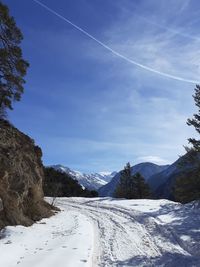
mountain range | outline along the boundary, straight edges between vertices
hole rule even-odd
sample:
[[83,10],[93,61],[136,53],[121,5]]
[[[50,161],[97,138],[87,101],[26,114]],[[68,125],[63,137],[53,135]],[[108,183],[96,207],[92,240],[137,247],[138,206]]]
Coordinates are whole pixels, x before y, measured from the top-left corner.
[[[139,172],[145,179],[148,183],[148,179],[154,175],[161,172],[165,170],[170,166],[168,165],[157,165],[153,163],[147,162],[143,163],[142,163],[132,166],[131,169],[132,175]],[[113,196],[114,191],[115,191],[120,179],[120,172],[117,173],[110,182],[105,185],[104,185],[98,190],[99,196]]]
[[59,171],[69,174],[72,178],[77,180],[81,186],[90,190],[97,190],[104,185],[105,185],[112,180],[111,179],[115,176],[117,172],[103,172],[87,174],[77,171],[71,169],[62,165],[51,165],[53,166],[50,166]]
[[[181,157],[172,164],[170,165],[158,165],[153,163],[147,162],[137,164],[131,167],[131,170],[133,175],[138,172],[144,177],[146,181],[149,185],[154,198],[164,198],[174,200],[173,192],[173,188],[175,183],[176,178],[192,170],[200,161],[200,156],[197,156],[195,161],[192,163],[186,163],[187,153]],[[117,172],[104,172],[87,174],[72,170],[70,168],[59,165],[52,165],[53,168],[62,172],[69,174],[72,178],[77,180],[81,186],[90,190],[98,190],[99,196],[104,197],[108,196],[112,197],[115,191],[120,179],[121,171]]]
[[[175,200],[174,195],[174,187],[176,179],[186,174],[195,169],[199,165],[200,161],[200,155],[196,154],[191,161],[187,161],[190,157],[187,153],[170,165],[158,165],[151,163],[145,162],[147,163],[141,163],[131,167],[132,174],[139,172],[143,176],[150,187],[152,194],[154,198],[163,198],[173,200]],[[112,179],[110,182],[103,186],[98,190],[99,196],[110,196],[112,197],[119,182],[120,176],[120,172],[118,172]]]
[[172,164],[166,169],[161,172],[151,176],[148,182],[149,185],[156,198],[164,198],[172,200],[176,200],[174,198],[174,193],[173,191],[176,179],[188,173],[198,167],[200,162],[200,156],[197,154],[194,156],[192,161],[188,160],[188,155],[187,153],[181,157]]

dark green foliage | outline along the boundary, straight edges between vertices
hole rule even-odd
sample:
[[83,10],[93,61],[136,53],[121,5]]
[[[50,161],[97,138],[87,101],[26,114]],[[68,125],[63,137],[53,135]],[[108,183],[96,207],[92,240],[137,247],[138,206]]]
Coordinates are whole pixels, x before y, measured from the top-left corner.
[[0,107],[0,119],[6,119],[7,117],[7,113],[5,107]]
[[45,196],[60,197],[69,196],[73,196],[80,195],[82,191],[82,189],[78,182],[72,179],[71,177],[64,173],[59,172],[52,168],[46,168],[44,169],[45,177],[43,188]]
[[182,203],[186,203],[197,199],[200,199],[200,168],[196,168],[195,170],[191,170],[191,171],[184,174],[178,178],[176,180],[174,191],[175,200]]
[[135,198],[140,198],[138,199],[145,198],[150,198],[151,196],[149,185],[146,183],[144,177],[141,176],[140,173],[136,173],[133,177],[134,182],[134,186]]
[[148,184],[146,183],[144,178],[138,173],[137,173],[134,175],[131,174],[131,168],[130,163],[126,163],[128,164],[124,167],[124,169],[121,173],[121,175],[119,183],[114,194],[115,197],[119,198],[136,199],[145,198],[149,198],[150,196],[150,190]]
[[[179,177],[176,180],[176,182],[174,188],[174,194],[176,201],[180,202],[185,203],[189,202],[193,200],[200,199],[200,163],[199,159],[200,145],[200,140],[196,140],[195,138],[192,138],[188,139],[189,143],[192,144],[192,148],[186,148],[187,154],[186,160],[184,161],[184,165],[189,164],[191,164],[193,167],[191,171],[184,173]],[[198,110],[197,114],[194,114],[193,118],[187,120],[187,124],[194,127],[198,134],[200,134],[200,86],[196,84],[195,93],[193,96],[195,103],[196,107],[197,105]]]
[[[187,124],[190,126],[193,126],[198,133],[199,135],[200,133],[200,86],[196,84],[195,93],[193,96],[195,103],[196,107],[197,105],[198,110],[197,114],[194,114],[193,118],[187,120]],[[198,152],[200,152],[200,140],[196,140],[195,138],[189,138],[188,140],[190,144],[192,144],[194,150]]]
[[98,197],[98,192],[94,190],[91,190],[91,191],[87,189],[84,189],[82,194],[80,195],[83,197]]
[[95,197],[99,194],[95,191],[90,191],[81,187],[76,180],[72,179],[68,174],[64,173],[58,171],[53,168],[44,168],[45,179],[43,183],[43,188],[45,196],[58,197],[86,197]]
[[121,172],[120,180],[118,185],[115,191],[114,196],[114,197],[123,198],[131,199],[133,195],[133,181],[131,173],[131,168],[130,163],[127,163],[123,170]]
[[23,78],[26,74],[27,67],[29,66],[28,62],[23,59],[22,55],[22,51],[20,47],[20,44],[23,38],[23,36],[20,30],[16,25],[14,18],[9,15],[9,11],[7,6],[0,1],[0,113],[1,117],[5,117],[6,113],[5,112],[6,109],[12,109],[12,101],[19,101],[22,94],[24,90],[23,84],[24,86],[25,81]]

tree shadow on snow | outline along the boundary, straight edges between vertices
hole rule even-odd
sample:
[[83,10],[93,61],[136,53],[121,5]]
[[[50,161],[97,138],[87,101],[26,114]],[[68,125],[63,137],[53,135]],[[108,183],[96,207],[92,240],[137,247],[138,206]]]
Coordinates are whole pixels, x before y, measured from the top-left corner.
[[166,267],[196,267],[200,266],[200,259],[195,257],[187,256],[182,254],[174,253],[164,253],[162,256],[158,257],[153,257],[149,258],[145,256],[137,256],[123,261],[119,261],[113,262],[113,266],[122,267],[136,266],[139,267]]
[[[159,236],[174,245],[178,245],[192,256],[186,257],[187,261],[192,261],[194,257],[198,257],[199,265],[177,265],[178,266],[200,266],[200,209],[193,209],[186,205],[181,205],[174,209],[174,205],[170,206],[163,205],[161,209],[157,211],[150,213],[142,213],[135,216],[136,221],[143,224],[152,237]],[[174,254],[166,253],[162,258],[168,258]],[[175,254],[178,260],[185,256],[181,254]],[[163,215],[169,216],[169,223],[166,219],[162,220]],[[161,218],[158,217],[161,216]],[[167,265],[165,266],[171,266]]]

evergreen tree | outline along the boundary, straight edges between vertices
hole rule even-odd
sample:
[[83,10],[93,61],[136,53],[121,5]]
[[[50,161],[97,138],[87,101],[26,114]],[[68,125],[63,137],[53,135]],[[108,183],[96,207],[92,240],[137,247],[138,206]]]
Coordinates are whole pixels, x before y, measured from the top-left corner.
[[22,55],[22,51],[20,47],[20,44],[23,38],[23,36],[20,30],[16,25],[14,18],[10,16],[8,7],[0,1],[0,114],[0,118],[5,117],[6,113],[6,109],[13,109],[12,104],[13,101],[19,101],[22,94],[24,90],[23,84],[24,86],[25,80],[22,78],[25,76],[28,65],[29,66],[28,62],[23,59]]
[[133,177],[134,185],[135,198],[141,199],[142,198],[149,198],[151,196],[150,191],[149,185],[146,183],[144,178],[140,173],[136,173]]
[[5,108],[3,104],[2,107],[0,105],[0,119],[5,119],[7,117],[7,113]]
[[146,198],[150,197],[150,190],[148,184],[146,183],[144,178],[138,173],[137,173],[134,175],[131,174],[131,168],[130,163],[126,163],[128,164],[124,167],[124,169],[121,173],[120,180],[118,185],[115,191],[114,196],[120,198],[135,199]]
[[72,178],[69,174],[65,173],[63,173],[50,167],[44,167],[44,174],[45,178],[43,182],[43,189],[45,196],[50,196],[55,198],[58,197],[70,197],[74,196],[79,197],[97,197],[98,193],[97,192],[93,190],[91,191],[87,189],[83,189],[77,180],[72,179]]
[[190,171],[184,174],[178,178],[176,179],[175,188],[174,192],[175,200],[182,203],[186,203],[197,199],[200,199],[200,168],[196,168],[196,169]]
[[[196,107],[197,105],[198,110],[197,114],[194,114],[192,119],[188,119],[187,122],[187,123],[189,126],[193,126],[198,133],[199,135],[200,133],[200,86],[196,84],[195,93],[193,96],[195,103]],[[200,140],[196,140],[195,138],[189,138],[188,140],[191,145],[192,143],[193,148],[196,152],[200,152]]]
[[[192,167],[192,169],[183,174],[179,177],[176,180],[174,188],[174,196],[177,201],[184,203],[189,202],[196,199],[200,199],[200,152],[200,142],[199,138],[198,140],[194,138],[190,138],[188,139],[189,143],[193,146],[190,148],[186,147],[186,151],[187,153],[184,160],[183,164],[190,164]],[[194,127],[198,134],[200,134],[200,86],[196,84],[195,93],[193,96],[196,105],[198,109],[197,113],[193,115],[193,118],[187,120],[187,124]]]
[[133,182],[133,178],[131,172],[131,168],[130,163],[127,163],[123,170],[121,171],[120,176],[120,180],[118,185],[115,191],[114,195],[115,197],[124,198],[128,198],[128,199],[132,198],[133,191],[134,189]]

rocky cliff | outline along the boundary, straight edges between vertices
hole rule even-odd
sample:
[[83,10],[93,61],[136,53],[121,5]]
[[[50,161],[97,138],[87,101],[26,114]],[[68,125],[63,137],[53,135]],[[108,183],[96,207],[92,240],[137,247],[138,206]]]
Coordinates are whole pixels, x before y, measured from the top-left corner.
[[41,149],[37,146],[35,146],[34,142],[31,138],[24,134],[4,120],[0,120],[0,228],[6,225],[12,225],[21,224],[27,226],[31,225],[34,222],[44,217],[49,217],[52,213],[50,205],[43,200],[43,194],[42,185],[44,176],[42,163],[41,159],[42,153]]

